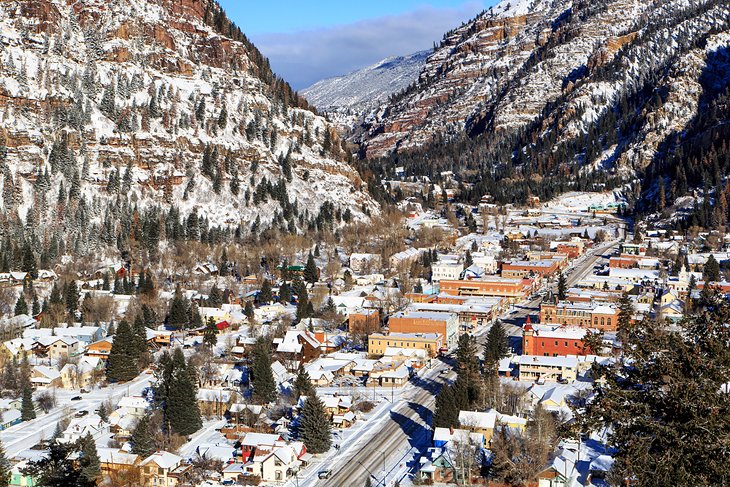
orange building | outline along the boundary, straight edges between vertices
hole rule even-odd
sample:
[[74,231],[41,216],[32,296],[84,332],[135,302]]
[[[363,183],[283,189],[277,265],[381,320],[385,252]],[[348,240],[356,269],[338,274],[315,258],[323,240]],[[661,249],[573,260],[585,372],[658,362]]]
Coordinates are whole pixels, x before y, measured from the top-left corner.
[[392,333],[410,333],[433,334],[439,334],[445,338],[445,347],[450,348],[455,347],[458,339],[459,323],[457,314],[453,313],[422,312],[406,310],[395,314],[391,316],[388,322],[389,331]]
[[350,333],[356,333],[369,334],[380,330],[380,315],[378,309],[368,308],[364,308],[349,314],[348,319],[348,329]]
[[617,327],[619,309],[616,305],[577,302],[573,303],[563,301],[556,303],[543,303],[540,308],[540,323],[557,324],[599,329],[603,331],[615,331]]
[[445,294],[456,296],[472,296],[503,297],[512,302],[520,301],[526,298],[533,288],[535,284],[531,279],[509,279],[497,276],[471,280],[442,280],[440,283],[440,291]]
[[502,264],[502,277],[507,278],[522,278],[532,276],[547,277],[556,273],[560,268],[560,261],[553,259],[548,260],[526,261],[518,261]]

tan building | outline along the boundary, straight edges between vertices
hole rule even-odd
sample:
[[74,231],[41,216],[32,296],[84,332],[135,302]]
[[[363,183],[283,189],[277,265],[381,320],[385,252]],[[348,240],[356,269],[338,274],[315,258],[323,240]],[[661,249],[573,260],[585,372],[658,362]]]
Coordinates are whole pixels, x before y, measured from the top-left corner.
[[445,294],[457,296],[472,296],[503,297],[512,302],[520,301],[528,295],[534,284],[530,280],[516,279],[510,279],[493,276],[470,280],[442,280],[440,283],[440,292]]
[[150,487],[175,487],[180,484],[183,476],[192,466],[183,463],[183,458],[177,455],[164,451],[159,451],[144,459],[140,464],[142,485]]
[[576,356],[561,357],[539,356],[523,355],[519,357],[519,381],[546,382],[551,382],[562,381],[573,382],[576,378],[578,366],[578,360]]
[[368,355],[381,356],[385,354],[386,348],[414,349],[425,350],[428,355],[436,355],[444,345],[444,340],[443,335],[436,333],[391,333],[387,335],[383,334],[374,334],[369,336],[368,343]]

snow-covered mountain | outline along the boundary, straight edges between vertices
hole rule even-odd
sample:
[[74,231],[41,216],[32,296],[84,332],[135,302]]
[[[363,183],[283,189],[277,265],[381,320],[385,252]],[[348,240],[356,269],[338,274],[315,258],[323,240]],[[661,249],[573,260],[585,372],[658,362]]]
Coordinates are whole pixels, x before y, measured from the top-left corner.
[[[542,153],[561,144],[580,146],[580,138],[594,137],[597,124],[607,116],[628,117],[620,112],[627,99],[635,101],[642,117],[632,122],[632,133],[621,141],[592,148],[575,161],[601,167],[608,163],[612,166],[647,167],[668,135],[681,131],[697,113],[703,91],[700,79],[715,51],[729,42],[730,6],[723,0],[506,0],[445,35],[440,47],[427,59],[416,84],[393,98],[379,118],[364,126],[363,152],[370,157],[422,148],[426,151],[429,143],[486,135],[492,147],[527,130],[530,135],[519,139],[525,146],[502,147],[503,154],[517,154],[523,159],[536,151]],[[655,94],[662,102],[660,107],[649,104]],[[636,97],[649,90],[648,102]]]
[[268,227],[293,231],[361,219],[379,211],[356,171],[346,163],[334,127],[308,109],[308,104],[272,73],[267,60],[229,20],[214,0],[82,0],[71,2],[52,0],[22,0],[4,3],[0,11],[0,144],[2,229],[37,242],[53,238],[88,249],[130,238],[129,219],[166,218],[193,223],[193,237],[212,226],[237,230],[237,234],[262,231]]
[[377,104],[386,101],[390,95],[401,91],[416,80],[425,63],[430,51],[421,51],[407,56],[390,57],[372,65],[345,75],[324,79],[301,91],[300,94],[319,110],[327,112],[340,109]]

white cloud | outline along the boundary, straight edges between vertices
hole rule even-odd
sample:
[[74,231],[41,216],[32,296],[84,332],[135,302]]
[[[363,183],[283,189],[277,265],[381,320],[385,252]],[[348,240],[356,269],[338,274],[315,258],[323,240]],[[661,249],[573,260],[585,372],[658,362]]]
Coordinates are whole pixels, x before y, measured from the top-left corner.
[[384,17],[323,29],[293,33],[275,33],[252,36],[253,40],[262,53],[270,59],[274,71],[288,81],[296,89],[302,89],[321,79],[350,72],[390,56],[404,55],[431,48],[434,42],[438,42],[445,33],[472,18],[483,9],[483,1],[472,1],[450,9],[424,7],[404,14]]

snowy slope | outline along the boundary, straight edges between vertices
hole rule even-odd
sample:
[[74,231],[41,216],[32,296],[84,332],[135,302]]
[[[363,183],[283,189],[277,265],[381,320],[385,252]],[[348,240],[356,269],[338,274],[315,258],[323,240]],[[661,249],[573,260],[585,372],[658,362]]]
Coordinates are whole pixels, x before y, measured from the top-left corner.
[[372,65],[345,75],[322,80],[301,91],[302,95],[313,105],[323,111],[330,111],[336,109],[353,107],[385,101],[389,95],[403,90],[417,78],[431,51],[422,51],[407,56],[391,57]]
[[[263,56],[240,35],[234,40],[220,33],[223,15],[214,0],[138,0],[61,2],[52,0],[24,0],[4,3],[0,13],[0,144],[8,149],[0,159],[0,182],[3,188],[0,206],[6,216],[18,215],[21,223],[29,218],[47,235],[82,242],[91,247],[98,246],[100,229],[112,226],[112,234],[125,232],[118,222],[122,214],[148,208],[178,209],[181,220],[195,212],[205,224],[248,230],[258,218],[258,232],[270,226],[293,231],[310,227],[325,203],[332,206],[324,211],[363,220],[380,211],[354,169],[345,162],[335,130],[327,121],[306,109],[306,102],[296,99],[287,84],[273,77]],[[271,188],[280,184],[285,194]]]

